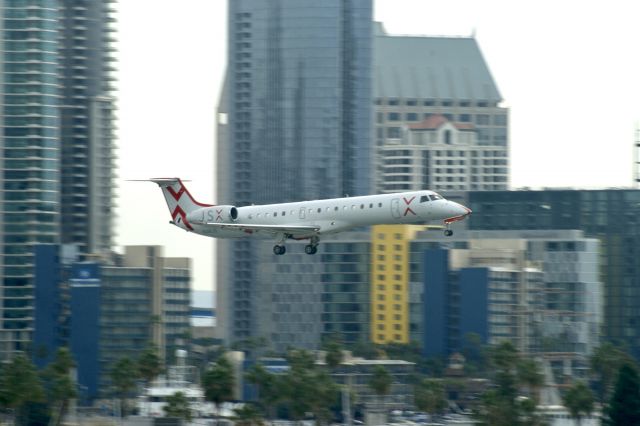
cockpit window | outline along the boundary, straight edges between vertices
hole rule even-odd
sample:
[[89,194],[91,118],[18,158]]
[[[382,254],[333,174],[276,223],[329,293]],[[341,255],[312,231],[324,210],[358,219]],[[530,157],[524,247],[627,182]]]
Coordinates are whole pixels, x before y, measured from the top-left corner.
[[422,195],[420,199],[420,203],[422,203],[430,201],[430,199],[428,195]]
[[431,199],[435,201],[435,200],[439,200],[443,199],[443,197],[437,194],[433,194],[432,196],[431,194]]

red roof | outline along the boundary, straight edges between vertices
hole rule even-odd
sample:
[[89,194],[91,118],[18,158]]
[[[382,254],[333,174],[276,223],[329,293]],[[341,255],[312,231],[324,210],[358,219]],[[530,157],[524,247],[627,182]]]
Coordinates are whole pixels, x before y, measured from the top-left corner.
[[[446,123],[450,122],[445,116],[441,114],[433,114],[424,119],[422,122],[411,124],[409,125],[409,129],[414,130],[435,130],[439,128]],[[459,130],[474,130],[475,126],[471,123],[451,122],[451,124]]]

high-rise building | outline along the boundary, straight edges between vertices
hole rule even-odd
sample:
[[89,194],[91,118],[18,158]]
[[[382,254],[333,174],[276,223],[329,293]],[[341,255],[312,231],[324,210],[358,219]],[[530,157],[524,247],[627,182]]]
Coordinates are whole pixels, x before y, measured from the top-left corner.
[[[411,175],[403,171],[391,174],[384,166],[403,167],[428,167],[445,179],[441,181],[435,180],[427,182],[431,189],[448,190],[467,188],[476,189],[508,189],[509,161],[508,108],[501,106],[502,98],[475,39],[471,37],[449,37],[393,36],[386,33],[381,24],[377,24],[374,40],[374,50],[375,146],[375,182],[378,192],[386,189],[398,191],[411,187]],[[463,158],[458,155],[462,144],[455,149],[438,149],[439,157],[426,160],[423,156],[405,155],[401,152],[391,158],[388,151],[403,151],[403,135],[408,127],[419,127],[421,122],[435,114],[442,115],[450,122],[475,134],[477,141],[473,146],[492,148],[477,150],[475,158],[467,149]],[[470,176],[460,173],[459,169],[469,167]],[[447,167],[456,171],[446,172]],[[474,182],[473,176],[480,178]],[[383,157],[382,150],[387,151]],[[473,188],[474,183],[480,186]]]
[[462,231],[449,239],[435,234],[429,238],[419,233],[412,243],[412,286],[418,286],[423,291],[412,297],[412,304],[417,305],[411,320],[413,327],[412,340],[421,341],[426,355],[447,355],[464,347],[467,334],[473,333],[480,337],[480,342],[494,344],[507,338],[521,351],[542,356],[561,371],[582,375],[588,365],[588,358],[601,340],[599,331],[603,321],[602,310],[602,283],[599,278],[600,244],[596,238],[586,238],[581,230],[540,230],[536,231]]
[[291,347],[313,350],[318,349],[324,339],[337,339],[347,344],[367,342],[369,338],[369,288],[370,240],[368,232],[349,232],[328,236],[322,240],[322,252],[312,256],[306,255],[303,250],[304,242],[291,242],[286,256],[272,256],[270,241],[260,242],[258,273],[262,282],[255,290],[253,295],[257,308],[255,313],[257,321],[255,333],[264,339],[265,349],[283,353]]
[[66,263],[58,253],[60,249],[55,245],[38,245],[36,281],[40,284],[35,298],[36,324],[34,343],[36,361],[42,361],[40,354],[51,356],[59,346],[69,346],[77,364],[78,380],[83,389],[82,402],[88,402],[99,396],[107,396],[110,380],[109,373],[114,364],[123,357],[137,358],[141,350],[152,344],[157,347],[165,364],[171,364],[177,349],[184,349],[188,343],[186,339],[190,329],[191,259],[164,257],[162,246],[126,246],[124,255],[114,255],[109,259]]
[[422,225],[378,225],[371,228],[371,285],[370,289],[371,329],[371,341],[378,344],[391,343],[410,343],[409,319],[409,246],[416,233],[425,229]]
[[640,357],[640,312],[635,308],[640,302],[640,221],[638,215],[640,204],[640,189],[577,190],[549,189],[544,190],[492,191],[469,193],[467,204],[474,212],[468,223],[470,230],[526,230],[575,229],[582,230],[586,237],[600,239],[600,279],[603,283],[604,317],[602,333],[604,339],[627,347],[636,357]]
[[115,127],[114,70],[115,37],[114,0],[81,3],[71,0],[62,0],[59,10],[59,74],[60,124],[59,133],[61,148],[60,156],[62,244],[76,244],[81,253],[107,253],[112,249],[114,229]]
[[0,139],[0,272],[2,292],[0,298],[0,358],[26,349],[33,333],[34,249],[35,244],[70,242],[78,244],[83,253],[107,249],[111,246],[112,226],[112,164],[113,134],[112,63],[113,0],[80,3],[68,0],[0,0],[0,7]]
[[[371,86],[372,0],[242,0],[229,2],[228,37],[228,67],[218,111],[217,184],[217,203],[241,205],[367,194],[371,187]],[[219,241],[217,250],[218,320],[222,337],[229,342],[253,337],[257,326],[254,293],[261,286],[255,244],[251,241]]]

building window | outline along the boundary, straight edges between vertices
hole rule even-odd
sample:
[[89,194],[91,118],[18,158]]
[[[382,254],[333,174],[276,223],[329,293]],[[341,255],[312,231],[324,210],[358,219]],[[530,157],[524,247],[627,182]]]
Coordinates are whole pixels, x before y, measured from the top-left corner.
[[452,142],[451,131],[449,130],[445,130],[444,135],[444,142],[445,144],[450,145]]
[[397,139],[401,137],[401,128],[399,127],[388,127],[387,130],[387,137],[389,138],[393,138]]
[[507,116],[503,114],[499,115],[495,115],[493,120],[494,122],[493,124],[497,126],[506,126],[507,124]]

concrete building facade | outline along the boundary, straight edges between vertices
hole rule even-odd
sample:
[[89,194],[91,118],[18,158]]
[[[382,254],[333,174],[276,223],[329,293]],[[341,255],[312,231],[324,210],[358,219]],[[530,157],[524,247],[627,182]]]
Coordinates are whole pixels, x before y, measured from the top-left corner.
[[478,144],[476,128],[472,123],[450,122],[443,114],[428,115],[423,121],[404,126],[401,138],[387,138],[379,151],[382,192],[389,193],[401,191],[414,191],[428,188],[441,191],[480,190],[506,189],[509,175],[507,154],[502,145],[486,144],[482,145]]
[[[473,189],[473,184],[482,185],[482,189],[507,189],[509,177],[509,141],[508,108],[501,105],[502,98],[475,39],[471,37],[441,37],[395,36],[386,33],[381,24],[377,24],[374,40],[374,67],[375,159],[375,185],[377,190],[399,191],[412,184],[411,174],[405,174],[405,181],[396,173],[393,180],[389,180],[389,152],[395,149],[402,151],[404,133],[408,127],[415,126],[435,114],[443,115],[450,122],[474,129],[478,146],[493,147],[482,152],[483,156],[465,159],[441,153],[440,164],[428,162],[432,166],[451,169],[455,160],[456,172],[446,173],[444,182],[430,181],[430,188],[438,190],[457,189],[465,185]],[[396,165],[423,167],[425,157],[412,155],[393,155]],[[466,163],[461,166],[470,166],[477,169],[478,176],[482,175],[482,180],[477,182],[460,180],[463,176],[458,171],[461,159]],[[477,164],[467,164],[475,160]]]

